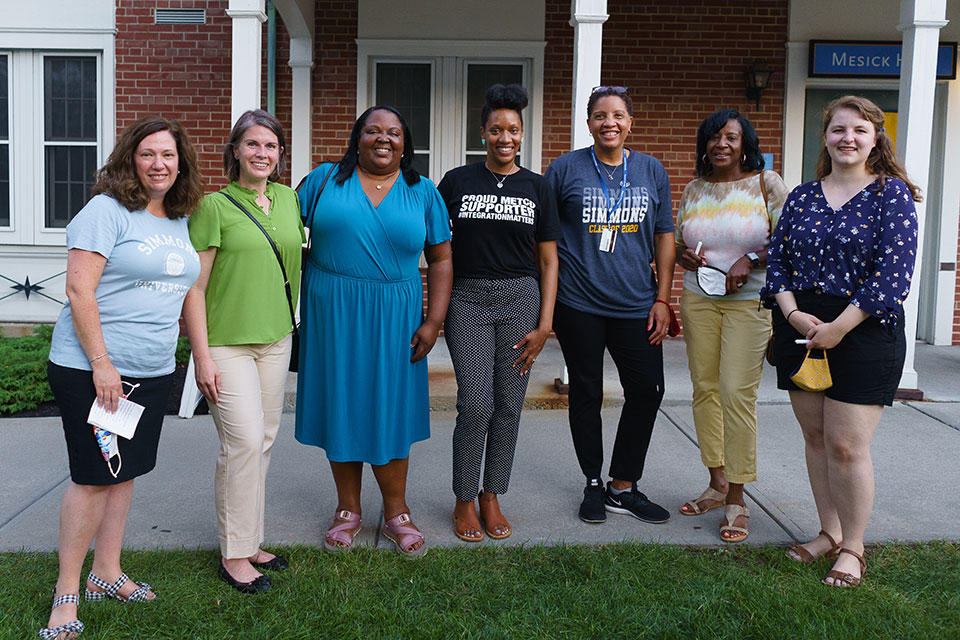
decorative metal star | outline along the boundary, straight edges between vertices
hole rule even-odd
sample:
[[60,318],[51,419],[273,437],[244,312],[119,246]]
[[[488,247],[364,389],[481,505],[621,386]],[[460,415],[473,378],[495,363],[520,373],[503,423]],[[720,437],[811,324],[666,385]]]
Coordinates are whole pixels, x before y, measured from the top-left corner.
[[0,278],[15,283],[9,288],[13,289],[13,292],[1,297],[0,301],[22,292],[28,301],[31,293],[41,296],[62,305],[64,302],[41,292],[46,287],[40,286],[45,282],[65,274],[64,271],[34,283],[30,282],[29,276],[26,276],[22,284],[6,276],[0,274]]

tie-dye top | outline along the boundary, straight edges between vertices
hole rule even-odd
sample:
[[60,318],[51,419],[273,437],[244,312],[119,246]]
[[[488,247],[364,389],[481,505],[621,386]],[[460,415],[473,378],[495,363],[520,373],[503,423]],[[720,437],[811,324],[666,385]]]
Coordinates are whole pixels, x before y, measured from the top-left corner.
[[[787,188],[778,174],[772,171],[762,171],[768,198],[765,206],[759,175],[728,182],[711,182],[698,178],[687,184],[681,199],[676,224],[678,245],[695,249],[700,241],[708,265],[726,271],[741,257],[749,252],[759,252],[767,247],[787,195]],[[725,299],[756,299],[764,281],[764,269],[754,269],[740,291],[723,297]],[[701,295],[705,295],[696,283],[696,272],[684,271],[684,288]]]
[[766,286],[763,292],[765,304],[772,307],[774,294],[785,291],[819,290],[826,294],[848,298],[851,304],[876,317],[891,331],[894,327],[910,288],[918,241],[917,219],[914,201],[908,187],[899,179],[887,178],[882,188],[878,180],[866,187],[835,211],[828,204],[819,180],[802,184],[790,193],[770,243]]

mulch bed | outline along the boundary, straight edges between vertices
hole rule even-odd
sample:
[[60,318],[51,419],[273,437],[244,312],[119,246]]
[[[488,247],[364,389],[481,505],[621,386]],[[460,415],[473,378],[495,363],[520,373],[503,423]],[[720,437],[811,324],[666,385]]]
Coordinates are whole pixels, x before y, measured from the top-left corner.
[[[178,364],[174,372],[173,383],[165,411],[166,415],[175,415],[179,413],[180,401],[186,376],[187,364]],[[3,417],[54,417],[60,415],[58,405],[52,401],[39,405],[38,407],[2,416]],[[202,399],[195,413],[197,416],[209,413],[206,400]]]

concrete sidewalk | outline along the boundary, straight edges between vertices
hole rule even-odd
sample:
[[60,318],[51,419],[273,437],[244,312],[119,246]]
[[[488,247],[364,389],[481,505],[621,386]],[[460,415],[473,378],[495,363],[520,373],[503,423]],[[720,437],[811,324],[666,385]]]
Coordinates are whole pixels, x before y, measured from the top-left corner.
[[[682,341],[671,341],[665,348],[666,395],[653,437],[640,490],[675,514],[668,523],[655,526],[612,513],[604,525],[586,525],[576,518],[583,482],[570,441],[566,410],[530,410],[524,411],[510,492],[500,502],[515,531],[508,540],[481,544],[596,543],[630,540],[676,544],[718,545],[719,509],[701,517],[684,517],[677,510],[684,501],[700,494],[708,478],[700,462],[690,407],[690,387]],[[876,506],[868,532],[869,541],[960,539],[960,495],[955,491],[960,475],[960,348],[918,345],[917,366],[924,395],[936,401],[897,403],[885,411],[872,448],[877,480]],[[137,480],[126,536],[127,548],[212,548],[217,546],[212,476],[219,441],[209,415],[184,420],[171,416],[166,419],[156,470]],[[56,549],[58,505],[69,477],[59,418],[0,419],[0,487],[0,551]],[[768,367],[760,390],[759,481],[749,485],[750,544],[784,544],[813,537],[819,529],[804,467],[802,438],[785,393],[775,389],[774,373]],[[319,544],[336,508],[336,492],[322,450],[298,444],[293,437],[293,414],[285,415],[274,452],[268,485],[266,544]],[[413,517],[432,546],[466,545],[452,534],[451,514],[454,498],[450,487],[451,443],[455,411],[455,390],[449,358],[441,341],[431,356],[432,438],[412,446],[408,498]],[[562,366],[556,341],[549,341],[532,374],[527,400],[532,406],[561,406],[563,402],[551,387]],[[379,533],[383,522],[378,492],[369,466],[365,472],[364,512],[365,528],[358,541],[369,546],[393,548]],[[608,456],[619,416],[620,388],[608,357],[604,433]]]

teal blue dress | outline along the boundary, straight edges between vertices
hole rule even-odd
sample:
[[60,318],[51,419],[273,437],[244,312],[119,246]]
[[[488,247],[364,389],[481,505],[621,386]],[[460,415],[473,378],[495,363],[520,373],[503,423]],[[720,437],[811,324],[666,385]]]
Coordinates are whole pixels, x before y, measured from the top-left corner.
[[330,461],[359,461],[377,465],[408,457],[411,444],[430,437],[427,360],[411,363],[411,338],[422,322],[423,290],[418,258],[425,245],[437,245],[450,239],[449,220],[443,201],[433,183],[427,178],[408,186],[401,173],[379,206],[374,208],[362,189],[356,173],[339,186],[334,171],[320,195],[316,192],[332,164],[324,163],[307,175],[298,193],[305,226],[311,229],[311,249],[303,277],[300,302],[301,328],[295,436],[300,443],[322,447]]

